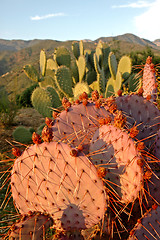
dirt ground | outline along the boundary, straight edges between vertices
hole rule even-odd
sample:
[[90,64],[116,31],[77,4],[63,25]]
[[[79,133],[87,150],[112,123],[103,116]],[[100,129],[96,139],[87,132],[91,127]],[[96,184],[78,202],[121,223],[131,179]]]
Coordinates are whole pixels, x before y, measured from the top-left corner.
[[14,145],[16,144],[12,136],[13,131],[16,127],[20,126],[29,127],[33,127],[35,130],[36,131],[39,126],[45,122],[45,118],[34,109],[32,108],[19,109],[14,119],[13,125],[9,127],[5,128],[0,122],[0,151],[1,155],[2,153],[6,154],[10,153],[13,146]]

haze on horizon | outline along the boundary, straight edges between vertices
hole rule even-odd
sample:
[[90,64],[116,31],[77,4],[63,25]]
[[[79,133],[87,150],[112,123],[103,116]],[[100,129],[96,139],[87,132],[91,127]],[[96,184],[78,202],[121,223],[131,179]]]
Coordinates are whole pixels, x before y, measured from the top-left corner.
[[131,33],[145,39],[152,41],[160,38],[160,20],[159,16],[160,0],[111,0],[113,1],[105,0],[92,0],[76,2],[72,0],[67,1],[63,0],[56,1],[50,0],[43,1],[41,0],[33,0],[35,1],[27,0],[6,0],[1,2],[0,29],[0,38],[9,40],[14,39],[30,40],[35,39],[50,39],[63,41],[70,40],[74,40],[89,39],[94,40],[101,37],[105,37],[121,35],[127,33]]

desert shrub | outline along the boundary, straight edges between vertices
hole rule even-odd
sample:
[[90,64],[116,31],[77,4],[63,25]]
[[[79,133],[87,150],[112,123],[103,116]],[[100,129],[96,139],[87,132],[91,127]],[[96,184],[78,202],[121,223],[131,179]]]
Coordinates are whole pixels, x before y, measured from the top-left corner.
[[17,105],[19,105],[21,107],[33,107],[32,104],[31,99],[31,95],[33,91],[38,85],[37,83],[33,85],[24,90],[21,94],[17,94],[16,97],[16,101]]
[[7,91],[5,89],[2,85],[0,88],[0,122],[6,127],[7,127],[13,124],[14,116],[15,118],[18,108],[14,100],[9,100]]

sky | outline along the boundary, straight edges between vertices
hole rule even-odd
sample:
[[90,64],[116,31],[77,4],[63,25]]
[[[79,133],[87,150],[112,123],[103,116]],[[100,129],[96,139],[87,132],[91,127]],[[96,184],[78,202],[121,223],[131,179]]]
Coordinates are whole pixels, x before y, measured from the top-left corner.
[[153,41],[160,38],[160,0],[80,0],[78,1],[74,0],[0,0],[0,7],[1,11],[0,16],[0,39],[5,39],[9,40],[16,39],[30,40],[35,39],[49,39],[62,41],[73,40],[81,40],[85,39],[96,40],[97,38],[121,35],[127,33],[131,33],[143,38]]

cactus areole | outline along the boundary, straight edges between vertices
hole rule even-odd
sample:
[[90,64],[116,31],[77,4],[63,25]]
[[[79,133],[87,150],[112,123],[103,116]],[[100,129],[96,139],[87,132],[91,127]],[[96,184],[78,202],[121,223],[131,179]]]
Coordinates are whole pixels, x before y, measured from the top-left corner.
[[95,167],[86,156],[79,152],[78,154],[73,154],[74,150],[65,143],[49,142],[43,142],[45,143],[32,145],[26,149],[20,157],[16,159],[12,170],[11,185],[13,197],[15,203],[21,214],[25,214],[30,211],[35,211],[44,212],[50,215],[53,219],[55,223],[55,227],[61,228],[65,230],[73,229],[82,229],[89,228],[98,223],[102,218],[104,214],[106,206],[106,196],[102,180],[98,176],[97,171]]

